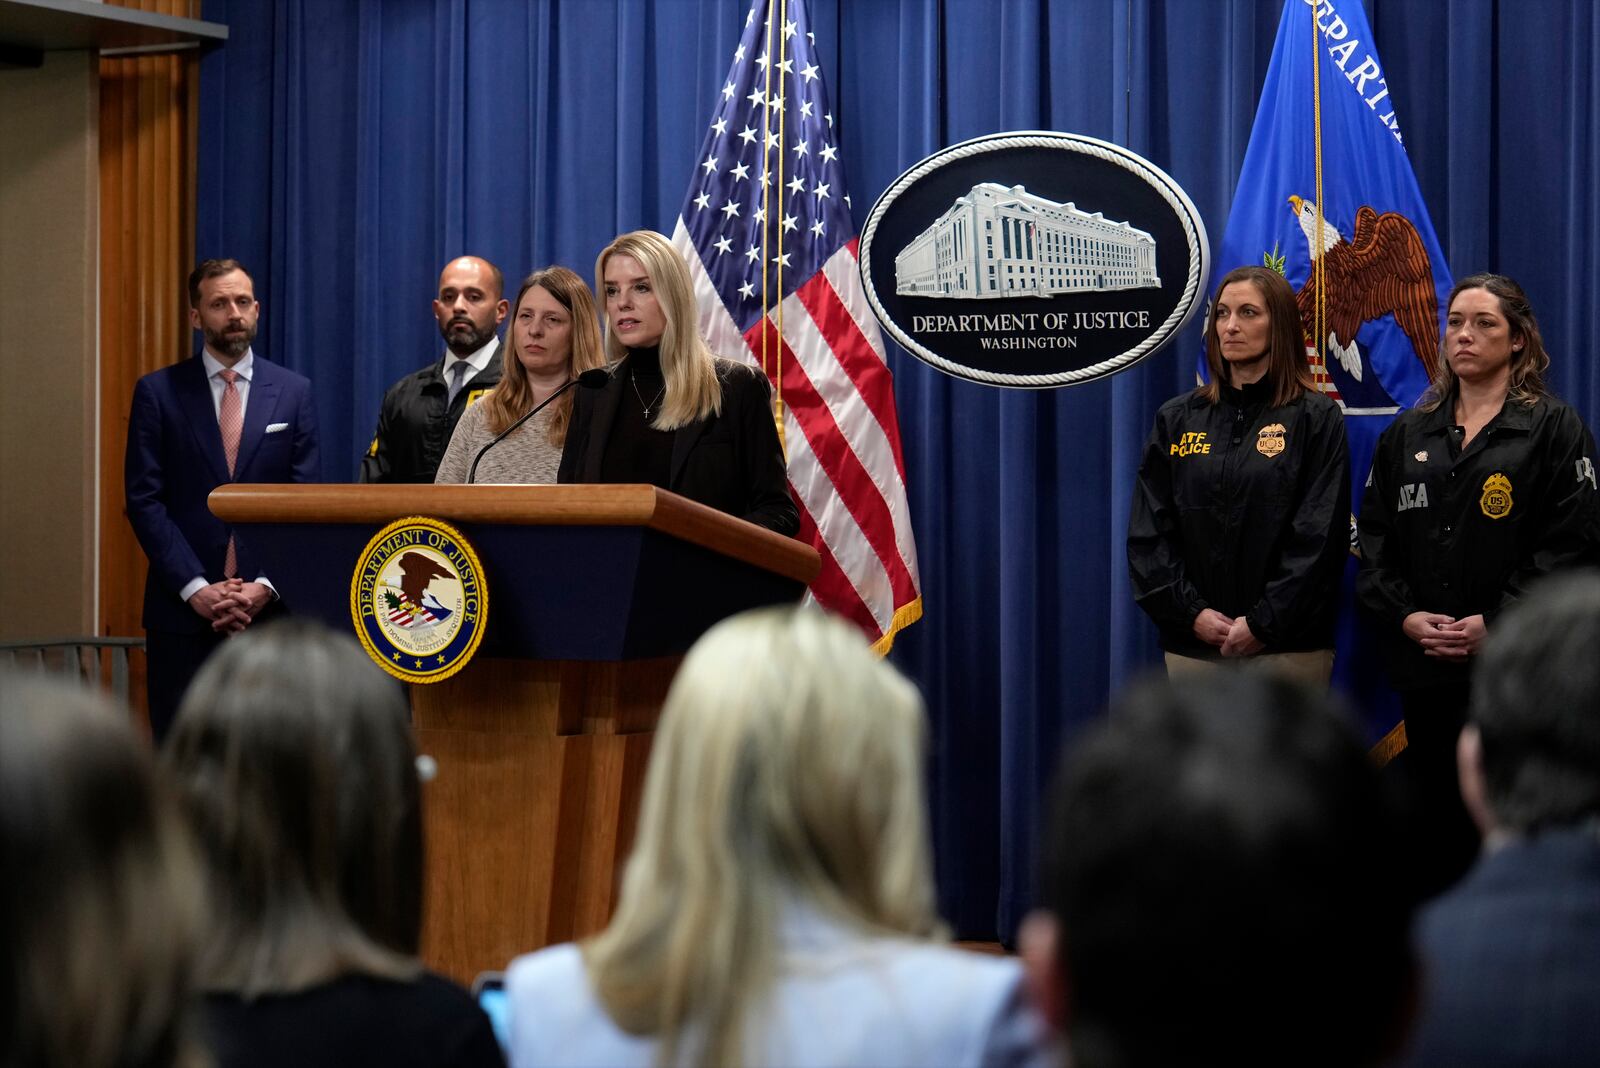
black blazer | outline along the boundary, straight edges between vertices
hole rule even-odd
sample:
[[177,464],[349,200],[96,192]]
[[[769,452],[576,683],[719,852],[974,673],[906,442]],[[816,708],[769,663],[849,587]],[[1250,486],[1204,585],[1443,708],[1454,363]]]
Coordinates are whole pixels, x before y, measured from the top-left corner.
[[[721,413],[674,431],[668,490],[791,537],[799,530],[798,511],[788,489],[785,464],[772,413],[769,380],[754,367],[719,358],[714,361],[722,393]],[[598,483],[604,454],[626,384],[624,374],[615,374],[603,389],[578,389],[558,475],[559,483]]]

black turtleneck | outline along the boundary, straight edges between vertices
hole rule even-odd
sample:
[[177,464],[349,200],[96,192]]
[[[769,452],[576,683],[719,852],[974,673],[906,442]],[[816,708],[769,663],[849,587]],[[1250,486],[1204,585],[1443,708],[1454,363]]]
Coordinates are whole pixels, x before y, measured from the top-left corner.
[[[623,379],[620,402],[602,458],[600,481],[607,483],[647,483],[667,488],[669,484],[674,432],[657,430],[648,424],[658,418],[664,399],[664,380],[657,347],[628,349],[620,375]],[[647,405],[651,414],[648,423],[644,413]]]
[[1272,388],[1269,376],[1264,375],[1260,380],[1236,387],[1224,382],[1220,385],[1223,398],[1236,407],[1247,408],[1261,404],[1269,400],[1272,394]]
[[1272,388],[1268,377],[1264,376],[1255,382],[1236,387],[1223,382],[1221,391],[1222,401],[1233,409],[1233,419],[1231,431],[1231,444],[1236,446],[1240,444],[1257,412],[1267,404],[1272,394]]

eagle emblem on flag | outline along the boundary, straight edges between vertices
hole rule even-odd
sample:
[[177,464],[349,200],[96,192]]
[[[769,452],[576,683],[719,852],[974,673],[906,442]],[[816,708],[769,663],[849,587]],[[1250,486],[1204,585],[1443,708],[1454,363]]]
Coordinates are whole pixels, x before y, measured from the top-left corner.
[[[1348,241],[1325,216],[1319,221],[1316,203],[1293,194],[1287,200],[1305,237],[1313,266],[1320,259],[1324,278],[1324,306],[1329,346],[1346,372],[1358,381],[1363,378],[1361,356],[1355,337],[1363,324],[1391,314],[1431,381],[1438,364],[1438,299],[1427,248],[1415,225],[1398,211],[1379,212],[1364,204],[1356,212],[1354,232]],[[1297,292],[1297,302],[1309,335],[1314,332],[1317,296],[1315,272]]]

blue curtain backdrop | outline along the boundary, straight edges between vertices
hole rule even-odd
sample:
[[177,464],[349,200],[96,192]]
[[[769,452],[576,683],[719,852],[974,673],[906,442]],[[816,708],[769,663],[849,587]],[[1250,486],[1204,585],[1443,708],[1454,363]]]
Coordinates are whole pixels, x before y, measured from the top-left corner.
[[[501,264],[509,279],[554,261],[591,275],[595,253],[618,231],[646,226],[670,231],[749,5],[742,0],[206,0],[203,17],[230,25],[230,41],[202,62],[198,255],[237,255],[254,269],[265,313],[258,350],[314,379],[328,480],[352,480],[386,386],[442,351],[428,305],[444,261],[469,250]],[[926,693],[933,724],[932,800],[941,902],[961,936],[1010,938],[1030,897],[1040,798],[1064,736],[1096,715],[1115,687],[1159,662],[1155,633],[1129,597],[1123,543],[1137,452],[1159,402],[1191,385],[1200,328],[1114,379],[1048,392],[1001,391],[953,380],[891,348],[926,606],[925,619],[902,634],[892,656]],[[1248,139],[1283,0],[810,0],[858,226],[881,190],[907,166],[943,146],[992,131],[1048,127],[1100,137],[1141,152],[1185,186],[1219,242]],[[1591,0],[1453,0],[1448,4],[1366,0],[1408,151],[1455,275],[1491,268],[1517,276],[1531,293],[1556,361],[1552,383],[1594,425],[1600,421],[1600,387],[1587,334],[1600,299],[1600,203],[1595,184],[1600,143],[1600,19]]]

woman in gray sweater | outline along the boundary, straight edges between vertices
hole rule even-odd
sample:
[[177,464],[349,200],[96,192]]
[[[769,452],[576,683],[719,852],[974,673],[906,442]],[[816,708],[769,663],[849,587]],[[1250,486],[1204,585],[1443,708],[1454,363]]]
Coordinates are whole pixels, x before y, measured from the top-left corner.
[[[530,274],[521,284],[507,331],[507,351],[501,383],[461,416],[436,475],[436,483],[465,483],[477,452],[578,374],[604,364],[597,314],[590,290],[581,277],[565,267],[551,266]],[[571,417],[573,398],[570,390],[484,454],[472,481],[478,483],[554,483]]]

